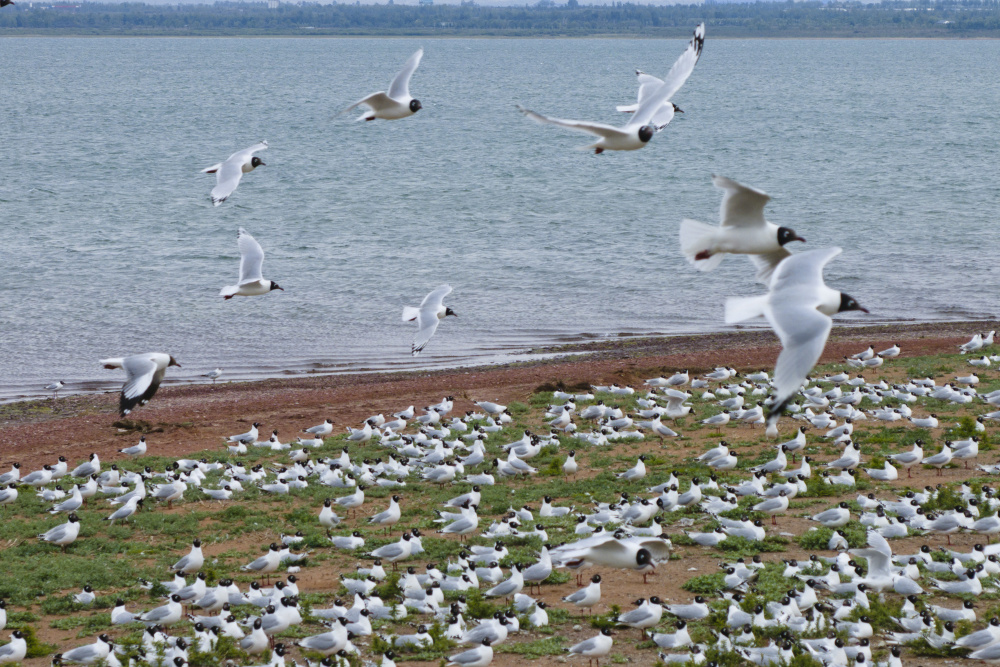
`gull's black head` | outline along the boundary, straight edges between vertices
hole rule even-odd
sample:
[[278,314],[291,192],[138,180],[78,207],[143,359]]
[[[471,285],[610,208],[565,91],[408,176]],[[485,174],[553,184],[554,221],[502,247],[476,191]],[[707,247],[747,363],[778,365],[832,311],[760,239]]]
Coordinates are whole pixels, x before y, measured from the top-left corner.
[[862,306],[852,297],[842,292],[841,293],[841,301],[838,312],[852,311],[853,310],[869,313],[870,311]]
[[274,281],[271,281],[271,286],[270,291],[279,290],[284,291],[284,289]]
[[422,106],[419,100],[414,99],[409,102],[409,108],[411,112],[415,113],[420,110]]
[[649,142],[655,133],[655,128],[649,125],[645,125],[640,127],[638,131],[638,137],[641,142],[645,143]]
[[684,111],[675,104],[671,103],[673,107],[675,113],[684,113]]
[[251,165],[254,169],[260,166],[267,166],[259,157],[255,156],[251,160]]
[[450,308],[446,308],[445,316],[453,316],[457,317],[457,314],[449,307]]
[[798,241],[805,242],[805,239],[797,235],[794,230],[786,227],[779,227],[778,230],[777,239],[780,246],[783,246],[789,242],[794,241]]
[[170,366],[174,366],[181,367],[181,366],[171,355],[169,358],[168,368]]

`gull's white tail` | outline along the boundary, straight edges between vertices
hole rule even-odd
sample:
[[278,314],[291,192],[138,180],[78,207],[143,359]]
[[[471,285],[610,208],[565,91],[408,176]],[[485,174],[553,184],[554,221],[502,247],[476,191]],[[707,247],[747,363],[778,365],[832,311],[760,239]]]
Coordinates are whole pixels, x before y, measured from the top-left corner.
[[717,227],[689,219],[683,219],[680,226],[680,241],[681,249],[686,259],[700,271],[709,271],[715,269],[724,257],[724,253],[717,253],[707,259],[701,260],[695,259],[698,254],[711,248],[715,236],[717,232]]
[[407,322],[415,320],[419,316],[420,308],[407,306],[403,308],[402,319],[403,321]]
[[731,297],[726,300],[725,307],[725,324],[732,324],[763,315],[768,301],[768,295],[761,295],[752,297]]

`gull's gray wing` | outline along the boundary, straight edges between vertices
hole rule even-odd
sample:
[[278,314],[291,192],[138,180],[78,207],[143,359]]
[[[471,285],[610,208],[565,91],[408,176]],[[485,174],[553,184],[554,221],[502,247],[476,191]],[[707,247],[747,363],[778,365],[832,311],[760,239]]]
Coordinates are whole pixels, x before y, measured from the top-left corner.
[[597,648],[597,641],[598,637],[593,637],[571,647],[569,650],[572,653],[584,653],[592,651]]
[[391,84],[388,92],[388,96],[396,100],[400,100],[410,96],[409,89],[409,82],[413,74],[417,68],[423,56],[423,48],[416,51],[407,61],[400,72],[396,75]]
[[648,609],[644,608],[636,608],[619,616],[618,622],[624,624],[640,623],[654,616],[654,613]]
[[146,622],[155,623],[167,618],[171,615],[171,609],[167,604],[153,609],[141,615],[141,621]]
[[268,566],[269,561],[266,556],[262,556],[257,559],[244,567],[243,570],[249,570],[258,571],[263,569]]
[[393,543],[379,548],[372,552],[373,556],[381,558],[393,558],[402,555],[404,551],[402,547],[397,543]]
[[262,280],[262,266],[264,259],[264,253],[260,244],[241,226],[238,233],[238,245],[241,255],[239,285]]
[[46,541],[56,542],[60,541],[66,537],[67,525],[69,524],[62,524],[55,527],[43,534],[43,539]]
[[68,662],[72,662],[87,663],[94,662],[99,654],[98,649],[93,645],[88,645],[75,648],[63,654],[63,659]]

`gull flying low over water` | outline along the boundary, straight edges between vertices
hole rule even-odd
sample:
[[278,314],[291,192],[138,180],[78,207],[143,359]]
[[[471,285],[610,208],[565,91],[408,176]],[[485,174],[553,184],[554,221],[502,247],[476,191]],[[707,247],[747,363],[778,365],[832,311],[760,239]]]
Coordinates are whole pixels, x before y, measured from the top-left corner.
[[420,101],[411,97],[409,89],[409,83],[423,56],[423,49],[418,49],[407,61],[390,85],[388,93],[381,91],[369,95],[353,104],[343,111],[341,115],[349,112],[359,106],[366,106],[369,110],[355,120],[371,121],[377,119],[391,120],[400,119],[413,115],[422,108]]
[[[636,112],[646,97],[657,90],[665,81],[636,69],[636,75],[639,83],[638,100],[635,104],[625,105],[619,105],[615,108],[620,112],[631,113]],[[651,121],[657,131],[662,130],[673,118],[675,113],[685,113],[674,102],[667,101],[654,115]],[[688,75],[694,69],[688,69]]]
[[[219,293],[226,301],[235,296],[257,296],[266,294],[274,290],[285,291],[276,282],[264,279],[262,275],[262,267],[264,259],[264,251],[260,245],[246,230],[241,227],[238,232],[238,245],[241,256],[238,285],[226,286]],[[215,378],[221,375],[221,369],[216,369],[220,372],[212,378],[214,383]]]
[[268,145],[265,140],[255,145],[231,155],[225,162],[217,164],[202,170],[202,173],[217,174],[217,183],[211,192],[211,196],[214,206],[218,206],[231,196],[238,186],[243,174],[248,173],[260,166],[267,166],[260,158],[254,155],[255,152],[267,149]]
[[680,228],[680,245],[685,258],[701,271],[710,271],[717,267],[727,253],[748,255],[758,270],[757,280],[766,284],[779,263],[791,255],[783,246],[792,241],[806,241],[789,228],[778,226],[764,219],[764,207],[771,198],[765,193],[725,177],[713,175],[713,184],[724,192],[721,207],[721,224],[717,227],[689,219],[683,219]]
[[122,368],[127,374],[127,379],[121,391],[119,405],[120,414],[124,416],[129,414],[137,405],[145,405],[155,395],[168,367],[173,366],[181,367],[179,363],[170,355],[162,353],[151,352],[122,358],[109,358],[99,361],[107,369]]
[[868,311],[847,294],[827,287],[823,280],[822,272],[827,263],[842,252],[839,247],[804,252],[790,257],[780,263],[770,279],[770,293],[762,296],[726,299],[725,320],[728,325],[764,314],[782,343],[782,350],[777,361],[774,374],[775,399],[767,417],[770,429],[803,383],[822,353],[832,326],[831,316],[837,313],[852,310]]
[[446,284],[439,287],[426,296],[419,307],[403,307],[402,319],[407,322],[416,320],[418,325],[418,331],[413,343],[411,351],[413,356],[417,356],[424,348],[436,331],[440,320],[449,315],[458,317],[456,313],[450,308],[443,305],[443,299],[452,292],[452,288]]
[[539,123],[555,125],[601,137],[596,143],[586,146],[584,150],[593,148],[598,155],[606,150],[636,150],[645,146],[659,129],[657,122],[663,120],[665,107],[669,107],[671,118],[674,108],[670,99],[689,77],[703,50],[705,33],[704,24],[699,24],[694,31],[694,35],[687,48],[675,63],[661,84],[642,98],[628,123],[621,127],[600,123],[552,118],[535,112],[518,105],[518,109],[529,118]]

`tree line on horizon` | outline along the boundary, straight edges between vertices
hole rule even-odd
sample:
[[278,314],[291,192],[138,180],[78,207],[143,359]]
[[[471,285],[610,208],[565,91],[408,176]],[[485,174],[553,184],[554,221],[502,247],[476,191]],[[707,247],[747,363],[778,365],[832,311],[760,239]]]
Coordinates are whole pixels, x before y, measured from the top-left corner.
[[997,36],[1000,32],[1000,0],[888,1],[870,5],[854,2],[769,2],[652,6],[617,2],[609,5],[583,5],[574,0],[558,6],[547,0],[520,7],[479,6],[470,0],[458,5],[341,4],[281,3],[271,9],[266,2],[219,2],[212,5],[153,5],[141,3],[101,3],[66,0],[22,0],[0,11],[0,35],[175,35],[179,36],[300,35],[494,36],[518,37],[611,35],[641,37],[686,37],[694,24],[704,21],[713,37],[794,37]]

